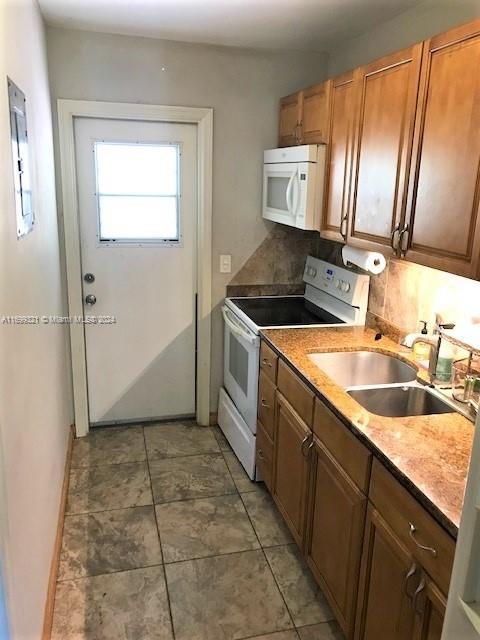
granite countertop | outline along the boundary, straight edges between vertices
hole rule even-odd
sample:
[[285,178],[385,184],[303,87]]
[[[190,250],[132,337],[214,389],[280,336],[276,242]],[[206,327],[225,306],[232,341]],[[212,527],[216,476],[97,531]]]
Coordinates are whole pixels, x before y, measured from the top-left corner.
[[[411,350],[397,344],[384,335],[380,340],[375,340],[375,331],[362,327],[338,327],[332,328],[310,328],[268,329],[261,332],[271,347],[294,367],[306,383],[348,427],[422,504],[437,521],[456,539],[458,531],[475,425],[456,412],[435,415],[397,418],[382,417],[369,413],[308,358],[308,354],[317,352],[367,350],[394,355],[408,362],[414,362]],[[418,379],[426,381],[426,374],[419,370]]]

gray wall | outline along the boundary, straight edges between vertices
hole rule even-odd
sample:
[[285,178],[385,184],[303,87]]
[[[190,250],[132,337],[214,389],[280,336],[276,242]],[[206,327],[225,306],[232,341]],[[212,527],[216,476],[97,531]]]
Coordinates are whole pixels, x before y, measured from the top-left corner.
[[222,328],[218,306],[225,294],[225,288],[231,277],[218,273],[219,253],[232,254],[232,277],[266,237],[271,226],[261,220],[261,174],[264,149],[276,145],[278,100],[283,94],[324,79],[326,70],[326,56],[322,54],[255,51],[180,43],[151,39],[54,28],[48,28],[47,35],[49,68],[52,100],[63,98],[209,107],[214,107],[213,276],[213,356],[211,408],[216,409],[218,389],[222,379]]
[[[61,325],[16,325],[0,324],[0,562],[5,581],[12,639],[29,640],[41,638],[44,609],[58,519],[68,437],[72,414],[66,332],[66,327]],[[58,238],[52,130],[44,28],[35,0],[19,2],[0,1],[0,315],[63,315]],[[17,241],[6,75],[26,93],[28,129],[31,148],[33,195],[36,220],[34,231]]]
[[333,48],[329,51],[330,57],[328,75],[333,76],[420,41],[436,34],[480,16],[480,0],[425,0],[414,7],[358,37]]

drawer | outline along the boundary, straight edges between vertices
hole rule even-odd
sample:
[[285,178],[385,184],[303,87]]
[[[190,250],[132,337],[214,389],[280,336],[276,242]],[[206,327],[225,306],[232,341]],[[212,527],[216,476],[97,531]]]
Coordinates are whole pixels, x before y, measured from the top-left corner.
[[258,408],[257,414],[259,420],[267,432],[269,437],[273,442],[274,434],[275,402],[275,397],[276,387],[267,376],[263,370],[261,370],[259,379]]
[[314,433],[325,446],[343,469],[363,493],[367,495],[370,477],[372,454],[320,400],[316,399],[315,406],[313,428]]
[[[449,535],[427,512],[420,504],[387,470],[376,458],[373,462],[369,497],[377,509],[393,530],[444,593],[447,594],[451,575],[455,551],[455,542]],[[411,533],[411,525],[415,526],[415,531]]]
[[312,426],[314,398],[314,395],[290,368],[280,359],[278,366],[278,372],[277,385],[278,389],[308,426]]
[[272,349],[262,340],[261,344],[260,353],[260,367],[265,373],[270,380],[275,384],[277,380],[277,371],[278,357]]
[[260,422],[257,422],[256,451],[256,462],[263,480],[270,491],[272,490],[273,458],[273,444],[263,426]]

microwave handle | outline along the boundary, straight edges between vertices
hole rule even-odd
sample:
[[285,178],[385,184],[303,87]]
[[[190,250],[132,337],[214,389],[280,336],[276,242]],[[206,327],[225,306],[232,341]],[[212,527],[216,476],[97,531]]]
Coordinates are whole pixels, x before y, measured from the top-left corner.
[[252,344],[256,343],[256,337],[255,335],[245,331],[238,325],[232,321],[230,317],[228,308],[226,306],[222,306],[222,312],[223,318],[225,323],[232,332]]
[[292,183],[292,193],[294,194],[292,208],[292,212],[296,217],[298,209],[300,197],[300,189],[298,168],[294,175],[294,179]]
[[292,190],[293,182],[295,178],[296,174],[296,170],[295,172],[293,172],[289,180],[286,191],[286,202],[288,211],[291,215],[293,206],[291,195],[292,197]]

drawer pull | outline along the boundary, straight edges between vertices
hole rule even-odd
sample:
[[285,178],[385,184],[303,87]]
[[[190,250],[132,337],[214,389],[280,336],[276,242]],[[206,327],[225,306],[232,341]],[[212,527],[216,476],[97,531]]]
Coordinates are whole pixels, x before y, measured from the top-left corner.
[[412,604],[413,602],[413,608],[416,614],[422,614],[424,609],[425,604],[425,600],[424,598],[420,601],[420,605],[418,604],[420,595],[422,594],[426,586],[426,581],[424,576],[422,576],[421,580],[414,594]]
[[272,364],[267,358],[263,358],[262,360],[262,364],[271,368],[272,368],[273,365]]
[[270,409],[271,407],[266,401],[263,397],[261,400],[261,405],[262,407]]
[[413,563],[410,569],[406,575],[405,577],[404,584],[404,590],[406,595],[409,599],[413,599],[414,593],[411,593],[411,592],[409,588],[411,579],[414,577],[417,571],[417,564]]
[[437,550],[432,547],[426,546],[421,544],[416,540],[415,535],[417,531],[417,529],[414,524],[410,522],[409,525],[410,529],[409,534],[411,538],[414,542],[416,546],[420,549],[429,553],[435,557],[437,556]]

